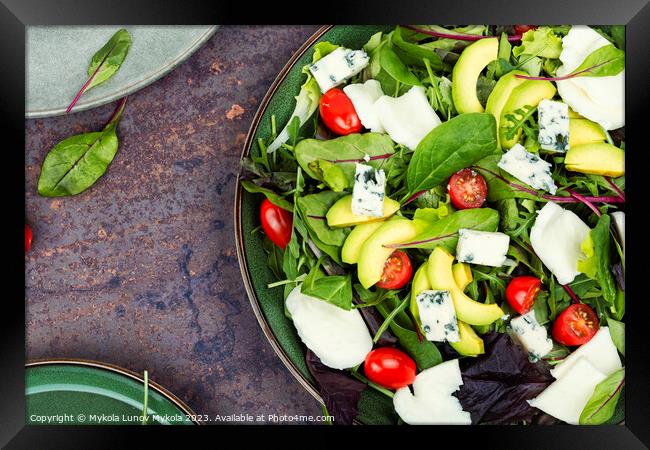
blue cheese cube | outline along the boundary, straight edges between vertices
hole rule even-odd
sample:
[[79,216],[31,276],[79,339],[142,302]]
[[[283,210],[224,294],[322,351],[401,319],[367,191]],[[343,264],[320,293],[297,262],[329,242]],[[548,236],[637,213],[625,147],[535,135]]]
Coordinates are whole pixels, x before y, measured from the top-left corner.
[[377,217],[383,217],[384,213],[384,201],[386,178],[383,170],[376,170],[371,166],[357,163],[356,167],[352,197],[352,204],[351,206],[353,214],[362,216]]
[[538,120],[539,128],[538,141],[542,149],[565,153],[569,148],[569,120],[568,105],[562,102],[543,99],[538,106]]
[[456,342],[460,341],[459,329],[457,319],[453,302],[449,291],[445,290],[424,290],[416,296],[416,301],[422,326],[426,339],[430,341],[441,342],[445,341],[452,342]]
[[509,246],[509,236],[500,232],[490,232],[467,229],[459,229],[459,236],[456,251],[456,259],[461,262],[497,267],[502,266],[506,260],[506,256]]
[[503,154],[498,164],[499,167],[514,177],[536,189],[544,190],[554,195],[557,189],[551,174],[551,164],[547,162],[534,153],[530,153],[521,144],[515,144],[509,151]]
[[509,335],[523,347],[528,354],[530,361],[534,362],[538,361],[552,350],[553,346],[552,340],[548,338],[547,331],[545,327],[539,324],[535,317],[534,310],[532,310],[523,315],[511,320],[508,329]]
[[367,66],[369,62],[369,57],[364,50],[352,50],[338,46],[338,48],[308,67],[314,77],[323,93],[336,86],[341,84],[350,78],[357,74]]

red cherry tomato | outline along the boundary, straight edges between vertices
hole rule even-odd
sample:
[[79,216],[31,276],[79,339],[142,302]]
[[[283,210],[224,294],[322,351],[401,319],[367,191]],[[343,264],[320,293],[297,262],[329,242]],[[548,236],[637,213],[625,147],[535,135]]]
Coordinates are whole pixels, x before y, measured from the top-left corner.
[[583,304],[572,304],[563,311],[557,316],[553,325],[552,334],[553,338],[561,344],[569,346],[578,346],[586,343],[595,335],[599,328],[599,321],[597,315],[593,309],[587,305]]
[[526,314],[532,307],[536,297],[541,288],[541,281],[539,278],[531,276],[520,276],[512,279],[508,285],[505,292],[506,298],[511,307],[520,314]]
[[376,286],[383,289],[399,289],[408,283],[411,278],[412,272],[412,266],[409,258],[406,253],[396,250],[390,255],[385,264],[382,276],[380,281],[376,283]]
[[346,135],[360,131],[362,127],[361,122],[357,114],[352,102],[342,89],[332,88],[322,95],[319,109],[321,118],[327,127],[333,132],[339,135]]
[[407,386],[413,382],[416,376],[416,365],[413,359],[403,352],[395,348],[389,347],[383,347],[372,350],[366,357],[364,365],[364,373],[368,379],[381,386],[391,389],[397,389]]
[[451,176],[447,187],[453,206],[458,209],[463,209],[478,208],[482,206],[486,199],[487,195],[487,185],[484,177],[477,172],[469,168],[465,168],[457,172]]
[[25,224],[25,254],[28,252],[31,247],[32,239],[32,232],[31,227],[27,224]]
[[273,204],[267,198],[261,203],[260,212],[261,223],[264,231],[271,241],[279,247],[283,249],[287,246],[291,238],[292,230],[292,215],[287,211]]
[[536,29],[538,27],[535,25],[515,25],[514,28],[515,34],[523,34],[528,31]]

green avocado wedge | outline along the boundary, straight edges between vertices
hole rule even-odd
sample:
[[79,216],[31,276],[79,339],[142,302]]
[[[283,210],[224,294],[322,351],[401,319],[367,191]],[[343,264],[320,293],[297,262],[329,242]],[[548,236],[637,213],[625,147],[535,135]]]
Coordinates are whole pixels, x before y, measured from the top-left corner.
[[490,62],[498,58],[498,38],[487,38],[476,41],[464,49],[454,67],[452,74],[452,98],[455,106],[459,114],[473,112],[483,112],[484,109],[479,100],[477,94],[477,81],[481,73]]

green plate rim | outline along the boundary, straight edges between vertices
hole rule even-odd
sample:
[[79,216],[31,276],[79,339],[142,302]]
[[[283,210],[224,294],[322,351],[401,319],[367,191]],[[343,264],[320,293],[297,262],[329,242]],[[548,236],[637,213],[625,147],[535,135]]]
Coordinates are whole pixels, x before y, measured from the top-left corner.
[[[55,365],[65,365],[91,368],[103,370],[127,377],[139,383],[144,384],[144,380],[141,374],[119,366],[108,363],[92,360],[76,358],[45,358],[41,359],[32,359],[27,361],[25,365],[25,369]],[[194,425],[202,425],[202,422],[195,420],[197,415],[191,408],[175,395],[159,384],[149,379],[148,382],[149,387],[169,401],[186,415]]]

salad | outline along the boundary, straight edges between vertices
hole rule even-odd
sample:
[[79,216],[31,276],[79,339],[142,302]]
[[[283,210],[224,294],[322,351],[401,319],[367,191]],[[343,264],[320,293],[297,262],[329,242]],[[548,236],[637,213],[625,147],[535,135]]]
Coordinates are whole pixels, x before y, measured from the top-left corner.
[[278,280],[267,288],[283,290],[285,311],[306,348],[306,362],[336,423],[353,423],[362,391],[370,389],[390,398],[398,424],[519,424],[542,423],[596,424],[621,421],[624,375],[625,255],[624,28],[616,26],[457,26],[417,25],[376,33],[359,49],[324,40],[314,45],[290,119],[281,125],[272,117],[272,134],[259,140],[242,162],[241,183],[245,191],[264,195],[259,214],[269,268]]

